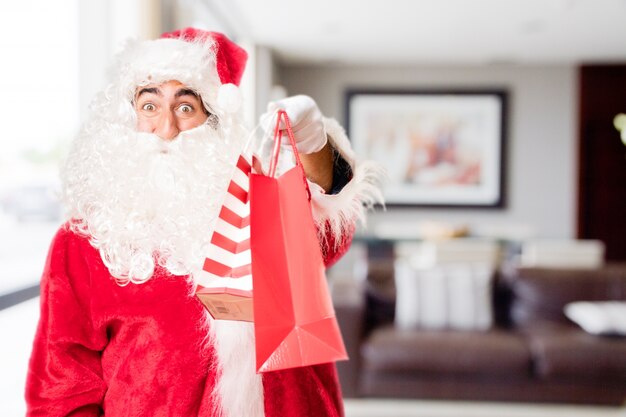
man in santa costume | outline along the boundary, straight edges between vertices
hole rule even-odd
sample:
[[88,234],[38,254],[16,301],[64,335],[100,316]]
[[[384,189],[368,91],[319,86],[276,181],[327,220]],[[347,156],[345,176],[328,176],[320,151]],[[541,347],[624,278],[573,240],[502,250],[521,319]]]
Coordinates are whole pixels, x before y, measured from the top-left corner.
[[[342,416],[343,408],[334,363],[256,374],[252,323],[213,320],[195,296],[194,269],[202,263],[207,244],[237,158],[248,136],[240,120],[238,89],[247,54],[222,34],[189,29],[166,34],[159,40],[130,42],[118,56],[112,82],[93,101],[90,117],[77,138],[62,170],[62,197],[68,211],[68,222],[58,231],[52,243],[41,282],[41,314],[30,361],[26,390],[28,416],[216,416],[233,417]],[[357,162],[342,128],[334,120],[324,118],[312,98],[295,96],[270,104],[270,109],[284,108],[291,119],[299,151],[311,187],[313,215],[327,266],[336,260],[348,249],[356,221],[363,217],[363,210],[377,199],[376,170],[367,162]]]

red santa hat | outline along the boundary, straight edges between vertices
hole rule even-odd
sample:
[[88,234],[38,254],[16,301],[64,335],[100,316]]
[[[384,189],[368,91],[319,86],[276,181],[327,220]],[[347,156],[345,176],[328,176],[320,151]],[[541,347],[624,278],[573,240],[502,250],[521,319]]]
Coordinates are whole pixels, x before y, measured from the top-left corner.
[[177,31],[162,33],[161,38],[182,40],[188,42],[203,42],[212,41],[212,46],[215,56],[215,65],[221,84],[218,94],[218,105],[228,112],[236,111],[240,107],[241,99],[238,87],[243,74],[248,56],[245,50],[233,42],[222,33],[202,30],[189,27]]
[[129,41],[117,56],[113,67],[112,82],[94,104],[98,113],[107,119],[116,120],[134,126],[135,113],[132,104],[137,87],[152,84],[176,80],[195,90],[201,96],[204,106],[212,113],[223,117],[237,112],[241,104],[241,95],[238,86],[241,80],[247,59],[247,52],[223,34],[190,28],[164,33],[159,39],[139,41],[135,40]]

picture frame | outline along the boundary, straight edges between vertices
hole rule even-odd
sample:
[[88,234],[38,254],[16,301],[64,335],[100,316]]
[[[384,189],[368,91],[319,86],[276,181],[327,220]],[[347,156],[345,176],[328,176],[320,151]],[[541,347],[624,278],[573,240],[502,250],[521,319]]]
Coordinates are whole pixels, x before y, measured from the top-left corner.
[[382,187],[387,206],[465,208],[503,208],[505,204],[505,173],[507,93],[504,89],[479,90],[347,90],[345,94],[346,127],[355,152],[360,158],[378,161],[387,170],[387,178]]

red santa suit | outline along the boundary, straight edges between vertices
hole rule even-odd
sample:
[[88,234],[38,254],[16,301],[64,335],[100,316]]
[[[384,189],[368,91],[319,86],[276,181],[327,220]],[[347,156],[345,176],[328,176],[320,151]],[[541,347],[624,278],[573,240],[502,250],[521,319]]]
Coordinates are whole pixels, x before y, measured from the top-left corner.
[[[30,416],[56,416],[211,416],[214,409],[211,396],[218,374],[214,349],[206,341],[208,329],[197,324],[205,322],[205,312],[201,302],[189,295],[191,288],[187,281],[158,267],[153,277],[144,284],[119,286],[110,275],[99,254],[86,239],[63,227],[53,239],[41,285],[41,316],[30,364],[27,395]],[[333,363],[265,373],[262,377],[265,416],[342,416],[340,392]],[[344,241],[338,248],[327,252],[327,260],[347,249],[348,241]]]
[[[128,280],[129,274],[119,274],[101,236],[85,226],[79,234],[68,223],[59,230],[52,243],[41,282],[41,314],[29,366],[26,395],[29,416],[209,416],[240,417],[343,416],[341,395],[334,364],[324,364],[258,374],[250,366],[253,361],[253,335],[247,323],[213,321],[195,295],[193,279],[177,271],[167,262],[155,262],[148,279]],[[342,128],[333,120],[327,119],[324,124],[332,145],[351,168],[351,180],[336,194],[325,194],[319,186],[311,184],[313,216],[320,231],[319,235],[326,264],[334,262],[348,249],[355,223],[363,214],[364,208],[379,197],[375,185],[376,171],[373,166],[357,162]],[[225,122],[228,116],[220,111],[215,94],[215,73],[209,83],[195,80],[198,74],[193,71],[187,80],[172,60],[162,73],[152,69],[150,81],[176,79],[195,88]],[[123,65],[125,77],[108,88],[104,101],[119,100],[114,91],[125,91],[139,82]],[[153,68],[156,56],[151,50],[144,58],[146,68]],[[160,45],[152,43],[146,48],[158,51]],[[139,53],[122,53],[136,60]],[[131,71],[145,72],[145,68],[135,67]],[[175,61],[182,60],[181,55],[170,58]],[[120,276],[127,279],[120,286]]]

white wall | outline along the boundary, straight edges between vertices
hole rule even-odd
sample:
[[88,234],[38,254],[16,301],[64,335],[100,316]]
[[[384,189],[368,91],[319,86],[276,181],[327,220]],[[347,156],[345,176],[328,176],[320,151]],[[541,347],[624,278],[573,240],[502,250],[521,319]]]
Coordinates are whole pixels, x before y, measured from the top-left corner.
[[388,209],[386,213],[370,215],[368,230],[375,230],[388,222],[405,226],[428,220],[444,221],[459,225],[467,225],[474,231],[492,234],[566,238],[575,237],[577,163],[576,115],[577,109],[576,68],[571,66],[511,66],[486,67],[302,67],[284,66],[280,68],[280,81],[288,90],[289,94],[305,93],[314,97],[324,113],[345,123],[344,106],[344,92],[346,88],[405,88],[410,89],[433,88],[452,89],[491,88],[506,88],[509,92],[507,150],[506,206],[503,210],[463,209]]
[[271,51],[269,48],[249,42],[237,40],[238,44],[246,50],[248,54],[248,58],[243,76],[240,84],[243,100],[243,113],[244,121],[248,127],[253,128],[258,124],[259,116],[264,113],[271,95],[271,88],[275,81],[275,74],[274,59]]

